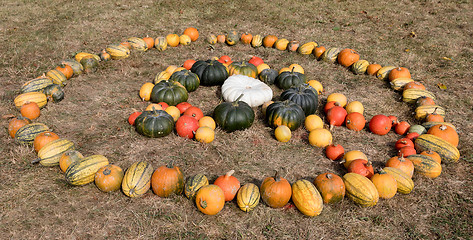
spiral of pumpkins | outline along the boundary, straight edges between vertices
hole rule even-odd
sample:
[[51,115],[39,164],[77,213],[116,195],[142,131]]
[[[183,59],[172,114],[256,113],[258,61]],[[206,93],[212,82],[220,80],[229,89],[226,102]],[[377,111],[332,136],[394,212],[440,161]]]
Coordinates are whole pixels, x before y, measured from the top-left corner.
[[[259,57],[254,56],[247,61],[234,61],[227,55],[206,60],[186,60],[181,67],[172,65],[157,74],[154,80],[143,84],[139,91],[139,96],[142,100],[151,102],[144,111],[129,114],[128,123],[134,126],[137,132],[148,137],[165,137],[175,130],[178,136],[196,140],[203,143],[211,143],[214,139],[216,126],[227,132],[246,129],[250,127],[255,119],[254,109],[260,106],[266,123],[274,129],[274,137],[281,142],[288,142],[291,138],[291,132],[302,126],[309,132],[309,144],[316,147],[324,147],[327,158],[342,163],[348,172],[342,177],[328,172],[316,177],[313,183],[306,180],[298,180],[291,184],[276,172],[273,177],[266,177],[259,187],[252,183],[241,185],[232,170],[219,177],[211,185],[204,173],[188,177],[186,182],[180,169],[171,162],[155,169],[146,161],[135,162],[125,172],[102,155],[83,156],[72,141],[61,138],[42,123],[32,121],[40,117],[40,110],[49,102],[60,102],[64,97],[63,89],[74,75],[96,72],[99,62],[114,59],[124,59],[130,56],[130,50],[145,51],[154,48],[161,52],[170,47],[185,46],[198,39],[199,31],[191,27],[186,29],[182,35],[170,34],[165,37],[132,37],[121,43],[109,45],[98,54],[79,52],[73,58],[62,61],[60,65],[42,75],[23,84],[14,102],[21,115],[10,120],[8,130],[10,135],[17,143],[32,145],[38,156],[33,162],[46,166],[59,166],[69,184],[79,186],[94,182],[99,189],[105,192],[120,190],[128,197],[141,197],[151,188],[154,193],[161,197],[184,193],[186,197],[193,200],[200,211],[209,215],[215,215],[223,209],[225,203],[234,199],[241,210],[247,212],[253,210],[261,200],[271,208],[283,208],[292,199],[293,204],[305,215],[315,216],[320,214],[324,205],[340,202],[346,195],[356,203],[365,207],[377,205],[379,198],[387,199],[394,197],[396,193],[409,194],[414,188],[413,178],[414,173],[430,178],[437,178],[442,170],[441,163],[457,162],[459,158],[458,135],[453,124],[444,121],[445,109],[435,103],[435,95],[426,89],[422,83],[413,80],[408,69],[403,67],[383,66],[363,60],[354,49],[326,48],[314,42],[302,44],[272,35],[265,36],[246,33],[239,35],[234,31],[216,36],[212,34],[207,37],[207,43],[212,45],[222,43],[232,46],[240,42],[256,48],[263,47],[313,56],[317,60],[339,64],[357,74],[366,74],[389,81],[394,91],[402,91],[403,102],[416,105],[415,118],[424,123],[411,125],[406,121],[400,121],[394,116],[376,115],[370,120],[367,128],[374,134],[384,135],[393,130],[402,137],[394,144],[399,154],[386,161],[385,167],[375,173],[371,163],[363,152],[356,150],[346,152],[340,144],[334,144],[331,132],[336,127],[344,125],[350,130],[359,131],[366,129],[363,104],[357,100],[349,102],[342,93],[333,93],[328,96],[324,110],[329,129],[324,128],[324,121],[315,113],[318,107],[318,96],[324,92],[322,84],[316,80],[308,80],[301,65],[293,64],[278,71],[272,68]],[[212,116],[205,116],[200,108],[187,102],[189,94],[200,86],[221,86],[224,102],[215,107]],[[283,90],[277,101],[273,101],[273,92],[269,85],[274,85]]]

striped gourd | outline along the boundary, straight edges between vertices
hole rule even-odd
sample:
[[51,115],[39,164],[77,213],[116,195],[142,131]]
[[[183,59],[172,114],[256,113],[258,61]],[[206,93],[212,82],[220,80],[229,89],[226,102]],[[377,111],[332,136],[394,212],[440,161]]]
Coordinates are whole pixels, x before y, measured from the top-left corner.
[[82,74],[84,69],[82,65],[77,61],[74,59],[69,59],[61,61],[61,64],[69,65],[73,70],[73,75],[77,75]]
[[415,154],[413,155],[409,155],[407,158],[412,162],[414,166],[415,172],[420,174],[429,178],[435,178],[439,176],[441,174],[442,168],[440,163],[436,161],[431,157],[426,155],[419,154]]
[[426,130],[430,129],[432,127],[440,124],[448,126],[452,128],[456,131],[456,127],[451,123],[445,122],[426,122],[422,123],[422,126],[425,127]]
[[313,42],[308,42],[302,45],[297,49],[298,53],[305,55],[307,55],[311,54],[313,50],[317,45],[317,43]]
[[260,192],[258,186],[252,183],[248,183],[243,186],[238,190],[237,197],[237,204],[242,211],[247,212],[251,211],[259,204],[260,196]]
[[431,92],[427,90],[417,89],[407,89],[403,91],[403,101],[409,103],[415,103],[419,97],[429,97],[435,100],[435,95]]
[[124,46],[120,45],[110,45],[105,49],[106,51],[106,52],[110,54],[111,58],[116,60],[119,59],[123,59],[129,57],[130,53],[130,50]]
[[36,136],[41,133],[49,130],[49,127],[42,123],[31,123],[24,126],[19,129],[18,130],[15,135],[15,141],[18,143],[29,144],[33,144],[33,142]]
[[213,45],[217,43],[217,38],[214,34],[210,34],[206,39],[209,44]]
[[123,193],[129,197],[139,197],[145,194],[149,190],[151,177],[153,173],[153,169],[150,163],[144,161],[140,161],[135,163],[130,166],[126,172],[122,182],[122,189]]
[[360,75],[358,74],[364,74],[366,72],[367,68],[370,63],[366,60],[362,60],[364,59],[360,60],[359,60],[353,64],[352,63],[351,70],[354,74]]
[[167,41],[165,37],[157,37],[155,40],[155,48],[159,51],[163,51],[167,49]]
[[420,106],[415,109],[415,118],[419,120],[424,120],[427,115],[428,114],[432,114],[435,110],[435,113],[443,117],[445,117],[445,110],[443,107],[436,105],[422,105],[424,106]]
[[376,74],[376,77],[381,80],[387,80],[388,78],[388,76],[391,71],[392,70],[396,68],[395,66],[387,66],[380,68]]
[[414,81],[413,79],[404,77],[400,77],[402,78],[397,78],[391,81],[390,84],[393,89],[397,91],[399,91],[403,90],[404,86],[409,83]]
[[195,196],[197,192],[201,187],[209,184],[207,177],[203,174],[196,174],[196,175],[189,177],[185,184],[184,193],[187,198],[191,199],[195,198]]
[[67,84],[67,79],[65,75],[61,72],[58,70],[54,69],[47,71],[46,76],[50,79],[51,79],[54,84],[57,84],[63,87],[64,86]]
[[142,38],[135,37],[131,37],[127,39],[127,42],[129,42],[133,48],[139,51],[147,51],[148,49],[148,47],[146,43]]
[[64,92],[60,85],[56,84],[51,84],[44,89],[44,93],[50,101],[54,102],[55,103],[62,101],[64,98]]
[[67,152],[69,150],[74,150],[75,146],[73,142],[66,139],[57,139],[48,143],[42,147],[38,153],[38,159],[36,159],[31,163],[35,163],[39,162],[41,165],[46,166],[54,166],[59,165],[59,161],[63,153]]
[[323,202],[322,198],[320,194],[316,188],[310,181],[306,180],[297,180],[292,186],[292,200],[299,211],[301,211],[304,215],[309,216],[315,216],[319,215],[322,211],[323,207]]
[[33,102],[37,103],[38,107],[42,108],[43,107],[47,104],[47,97],[44,93],[40,92],[27,92],[29,93],[24,93],[19,95],[14,99],[14,103],[17,108],[20,109],[24,104],[29,102]]
[[255,48],[261,47],[262,46],[263,38],[261,35],[257,35],[253,36],[253,38],[251,42],[251,46]]
[[355,173],[348,173],[343,176],[343,180],[346,188],[346,196],[351,199],[356,203],[363,207],[368,207],[376,205],[379,199],[379,195],[375,186],[369,179],[359,174]]
[[430,134],[423,134],[416,138],[415,143],[415,149],[419,152],[421,152],[429,150],[437,153],[441,156],[442,162],[450,163],[459,161],[460,154],[457,148],[450,143],[443,139],[434,135]]
[[45,88],[50,85],[53,84],[52,80],[46,77],[46,76],[42,76],[28,81],[22,85],[21,90],[20,88],[21,93],[34,92],[42,92],[44,89]]
[[74,55],[74,59],[78,62],[79,62],[83,59],[82,58],[91,56],[97,60],[97,61],[101,61],[100,57],[98,55],[90,53],[84,52],[79,52]]
[[72,185],[78,186],[87,184],[93,182],[96,173],[100,168],[109,164],[108,160],[105,156],[101,155],[94,155],[87,157],[83,158],[76,162],[71,163],[71,165],[66,169],[65,175],[66,181]]
[[328,62],[333,63],[335,62],[341,50],[340,48],[333,47],[326,49],[326,51],[321,55],[321,59],[324,61]]
[[395,178],[397,183],[397,192],[398,192],[402,194],[409,194],[414,188],[414,183],[413,181],[406,173],[399,169],[391,167],[386,167],[382,169]]

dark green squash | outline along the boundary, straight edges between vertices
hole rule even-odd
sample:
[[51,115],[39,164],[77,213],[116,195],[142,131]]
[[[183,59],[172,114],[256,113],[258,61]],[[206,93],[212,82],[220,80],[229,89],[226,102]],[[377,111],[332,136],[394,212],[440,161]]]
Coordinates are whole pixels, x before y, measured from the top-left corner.
[[135,125],[136,131],[142,135],[153,138],[158,137],[163,137],[169,135],[173,131],[174,127],[174,121],[172,116],[163,110],[155,110],[151,111],[145,111],[135,119]]
[[270,85],[274,84],[276,79],[278,76],[278,71],[274,69],[265,69],[261,71],[259,75],[259,79],[265,83],[269,85]]
[[228,132],[232,132],[238,130],[242,130],[250,127],[254,121],[255,115],[254,111],[248,104],[244,102],[238,100],[244,95],[242,95],[233,102],[224,102],[218,105],[214,110],[213,114],[215,121],[219,127]]
[[185,87],[188,92],[192,92],[196,90],[199,87],[200,83],[199,77],[194,73],[188,70],[183,70],[175,72],[170,76],[169,80],[174,81],[176,81],[180,83]]
[[273,103],[268,106],[266,110],[266,114],[265,118],[269,125],[271,127],[275,128],[281,125],[286,125],[289,129],[293,131],[300,127],[303,123],[305,119],[305,115],[303,109],[297,104],[289,100],[279,101]]
[[241,62],[232,62],[229,66],[229,75],[244,75],[249,77],[256,78],[257,76],[258,71],[256,66],[248,62],[243,61]]
[[155,103],[164,102],[171,106],[174,106],[182,102],[187,101],[188,97],[188,93],[185,87],[182,86],[179,82],[173,81],[169,81],[165,80],[159,82],[153,87],[150,98],[151,102]]
[[310,115],[315,113],[318,107],[318,95],[316,92],[316,90],[307,84],[302,84],[298,86],[290,88],[281,93],[280,97],[281,101],[289,100],[299,105],[303,110],[306,116]]
[[235,31],[231,31],[227,33],[226,38],[226,43],[231,46],[236,44],[239,40],[239,36],[237,32]]
[[44,89],[45,88],[50,85],[53,84],[52,80],[46,77],[47,76],[42,76],[37,78],[36,78],[29,81],[23,84],[20,90],[21,93],[34,92],[42,92]]
[[192,65],[191,71],[197,74],[200,80],[200,84],[204,86],[209,86],[222,85],[224,81],[228,78],[228,72],[226,67],[221,63],[216,60],[209,60],[205,61],[199,60]]
[[291,72],[287,71],[285,71],[278,75],[277,79],[276,80],[276,85],[280,88],[285,90],[299,85],[304,83],[308,83],[306,81],[306,77],[305,75],[298,72],[295,72],[293,68]]
[[56,103],[62,101],[64,98],[64,92],[61,86],[57,84],[51,84],[45,88],[43,93],[46,95],[49,100]]
[[80,64],[84,67],[84,72],[87,73],[92,73],[97,71],[99,63],[97,59],[92,56],[86,56],[88,57],[84,57],[80,60]]

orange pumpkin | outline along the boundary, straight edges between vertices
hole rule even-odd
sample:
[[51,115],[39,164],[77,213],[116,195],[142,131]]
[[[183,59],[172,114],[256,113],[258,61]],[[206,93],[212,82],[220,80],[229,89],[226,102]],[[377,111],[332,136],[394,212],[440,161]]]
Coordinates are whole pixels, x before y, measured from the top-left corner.
[[381,70],[382,66],[379,64],[369,64],[367,68],[367,69],[366,73],[369,74],[367,75],[376,76],[377,73],[380,68]]
[[404,86],[404,90],[411,89],[419,89],[424,90],[426,89],[424,85],[422,83],[415,81],[414,82],[410,82],[408,83]]
[[418,98],[416,102],[416,105],[419,106],[431,105],[435,105],[435,103],[433,99],[429,97],[423,96],[422,96]]
[[343,49],[338,55],[337,60],[339,64],[345,67],[349,67],[350,66],[354,63],[358,61],[360,58],[360,56],[355,50],[346,48],[348,49]]
[[352,150],[344,154],[342,162],[343,163],[345,168],[348,168],[351,162],[357,159],[363,159],[368,160],[367,156],[362,152],[358,150]]
[[38,118],[40,115],[40,109],[37,103],[35,102],[28,102],[24,104],[23,104],[20,109],[20,112],[22,116],[28,118],[32,120]]
[[269,48],[273,47],[274,43],[279,39],[274,35],[268,35],[263,38],[263,46]]
[[264,179],[261,185],[260,190],[261,196],[263,201],[269,206],[273,208],[280,208],[287,204],[291,198],[292,192],[292,188],[289,182],[285,179],[279,176],[276,171],[275,177],[268,177]]
[[294,41],[290,41],[287,47],[287,50],[291,52],[297,51],[297,48],[298,50],[300,44],[299,41],[293,40]]
[[148,37],[144,37],[143,40],[143,42],[144,40],[147,46],[149,50],[150,49],[154,47],[155,42],[154,38],[147,36]]
[[188,70],[190,70],[195,62],[196,62],[196,60],[190,59],[189,59],[185,61],[183,65],[184,68]]
[[120,45],[126,47],[127,49],[131,49],[132,47],[130,42],[126,41],[122,42],[121,41]]
[[180,41],[179,35],[175,34],[168,34],[166,37],[167,44],[172,47],[177,47],[179,45]]
[[326,48],[323,46],[319,46],[315,48],[314,48],[313,52],[316,59],[319,60],[323,53],[325,52]]
[[433,151],[427,150],[428,151],[424,151],[419,154],[429,156],[432,158],[437,162],[440,164],[441,162],[441,156],[437,153]]
[[364,159],[354,159],[350,164],[347,169],[349,173],[355,173],[359,174],[368,178],[372,177],[374,173],[374,170],[372,165],[371,162]]
[[95,183],[96,185],[101,191],[106,192],[110,192],[118,190],[121,188],[122,181],[124,176],[124,173],[122,169],[118,166],[111,164],[110,164],[101,168],[96,172],[95,177]]
[[211,185],[202,186],[198,191],[195,199],[197,207],[202,213],[209,215],[215,215],[220,212],[223,208],[225,203],[225,196],[223,190],[218,186],[213,184],[209,184]]
[[66,171],[70,164],[72,164],[72,163],[80,160],[83,156],[81,153],[76,150],[69,150],[62,154],[60,159],[59,161],[59,165],[62,172],[66,172]]
[[183,34],[184,34],[190,37],[192,42],[194,42],[198,39],[199,35],[199,33],[197,29],[193,27],[188,27],[190,28],[185,29]]
[[238,179],[232,175],[234,172],[234,170],[231,170],[224,175],[220,176],[215,180],[214,184],[218,186],[223,190],[225,197],[225,201],[229,201],[233,200],[238,191],[240,187],[240,183]]
[[10,136],[13,138],[14,138],[16,133],[18,130],[19,129],[24,126],[31,123],[31,120],[28,118],[21,116],[13,118],[9,122],[8,131]]
[[380,198],[387,199],[389,199],[393,197],[397,192],[397,182],[395,178],[381,169],[378,173],[374,174],[371,178],[371,180],[375,186],[378,192]]
[[411,78],[411,75],[408,69],[403,67],[399,67],[390,71],[389,76],[388,74],[388,79],[391,81],[398,78]]
[[459,143],[459,137],[455,129],[447,125],[442,124],[438,124],[430,128],[426,133],[431,134],[441,138],[452,144],[453,146],[457,147]]
[[252,34],[248,33],[243,33],[240,38],[240,41],[245,44],[250,44],[253,38]]
[[365,127],[366,121],[364,117],[361,113],[357,112],[352,112],[346,116],[345,123],[346,127],[351,130],[357,131],[361,131]]
[[333,173],[327,173],[329,172],[318,175],[314,180],[314,184],[319,192],[321,193],[324,203],[328,204],[331,203],[336,203],[342,201],[345,195],[345,186],[342,178],[337,175]]
[[59,136],[56,134],[50,131],[46,131],[41,133],[36,136],[33,142],[34,150],[37,152],[45,145],[50,142],[54,140],[59,139]]
[[180,170],[178,166],[173,166],[172,161],[168,165],[164,165],[157,168],[153,174],[151,178],[151,184],[153,192],[160,197],[168,197],[172,194],[179,194],[183,191],[184,187],[184,179],[183,175]]
[[438,114],[437,113],[437,109],[436,107],[433,113],[431,113],[427,114],[425,121],[428,122],[444,122],[444,117],[442,115]]
[[58,66],[57,65],[56,70],[57,70],[63,73],[66,78],[68,79],[72,77],[73,75],[73,70],[71,66],[64,64],[62,64]]
[[218,34],[220,35],[217,35],[217,42],[220,43],[225,43],[226,39],[226,36],[222,34]]
[[402,171],[412,178],[414,171],[414,166],[412,162],[408,159],[403,157],[404,156],[397,156],[390,158],[386,163],[386,167],[389,167],[396,168]]

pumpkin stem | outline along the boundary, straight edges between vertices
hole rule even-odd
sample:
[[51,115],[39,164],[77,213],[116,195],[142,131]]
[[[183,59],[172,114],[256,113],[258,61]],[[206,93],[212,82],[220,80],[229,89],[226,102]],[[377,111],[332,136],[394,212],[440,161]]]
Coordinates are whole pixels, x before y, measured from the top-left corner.
[[383,168],[379,167],[377,170],[379,174],[386,174],[386,173]]
[[103,171],[104,176],[105,175],[107,175],[111,174],[111,170],[107,168]]
[[441,125],[439,128],[439,130],[444,131],[448,128],[447,127],[446,125]]
[[168,168],[173,168],[174,166],[174,160],[170,160],[166,166]]
[[200,199],[200,205],[204,210],[207,206],[207,202],[201,199],[203,198],[200,198]]
[[333,174],[327,173],[326,176],[327,179],[332,179],[333,176],[331,175]]
[[243,93],[241,94],[240,95],[234,102],[234,103],[238,103],[238,101],[245,95]]
[[235,171],[233,170],[228,171],[225,175],[225,177],[229,177],[233,175]]
[[276,182],[279,182],[280,181],[280,177],[278,172],[276,169],[274,178]]
[[33,164],[38,163],[41,161],[41,158],[37,158],[33,160],[32,161],[31,163]]

